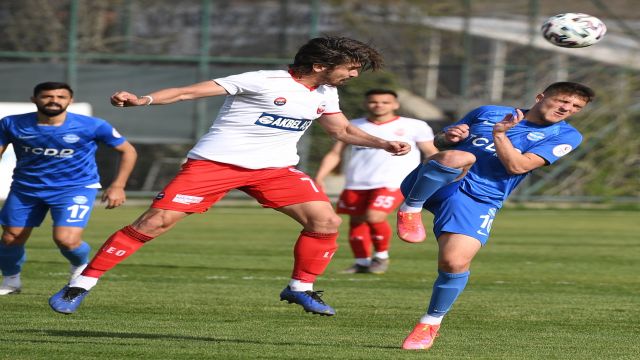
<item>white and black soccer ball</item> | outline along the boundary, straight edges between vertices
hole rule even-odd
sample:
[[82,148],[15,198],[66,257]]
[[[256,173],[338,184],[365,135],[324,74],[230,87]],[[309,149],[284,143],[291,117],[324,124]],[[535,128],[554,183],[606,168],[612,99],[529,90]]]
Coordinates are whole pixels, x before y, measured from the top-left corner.
[[557,46],[569,48],[578,48],[590,46],[600,41],[606,33],[607,29],[605,24],[599,18],[583,13],[563,13],[551,17],[545,21],[541,28],[542,34],[545,39],[551,43]]

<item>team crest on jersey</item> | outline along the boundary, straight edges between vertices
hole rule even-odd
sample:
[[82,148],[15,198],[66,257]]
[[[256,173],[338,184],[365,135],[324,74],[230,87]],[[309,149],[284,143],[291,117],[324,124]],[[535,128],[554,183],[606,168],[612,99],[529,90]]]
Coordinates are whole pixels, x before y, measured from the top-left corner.
[[291,131],[304,131],[312,124],[312,120],[299,119],[289,118],[278,115],[266,113],[262,113],[258,119],[255,123],[257,125]]
[[567,154],[573,150],[572,146],[568,144],[562,144],[554,147],[552,151],[553,154],[558,157],[561,157]]
[[326,103],[322,103],[318,106],[317,110],[317,114],[321,114],[325,112],[326,110]]
[[73,200],[75,204],[77,204],[82,205],[87,203],[88,202],[88,198],[84,196],[80,195],[73,197]]
[[545,134],[542,132],[531,132],[527,134],[527,139],[533,141],[539,141],[545,138]]
[[68,134],[63,136],[63,140],[68,143],[75,143],[79,141],[80,139],[80,137],[74,134]]
[[281,106],[285,105],[287,101],[286,98],[282,97],[279,97],[274,100],[274,104],[277,106]]

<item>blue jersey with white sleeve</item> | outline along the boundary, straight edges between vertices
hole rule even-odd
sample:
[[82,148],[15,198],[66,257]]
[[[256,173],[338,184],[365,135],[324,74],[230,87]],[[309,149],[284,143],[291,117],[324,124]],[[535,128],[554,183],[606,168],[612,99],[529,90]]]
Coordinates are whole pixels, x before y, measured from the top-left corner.
[[[454,149],[471,152],[477,157],[476,163],[470,168],[468,173],[461,181],[460,190],[478,200],[491,203],[500,208],[503,202],[516,187],[529,173],[515,175],[508,173],[498,157],[496,152],[492,134],[494,124],[502,120],[507,113],[515,114],[516,109],[512,107],[488,105],[477,108],[466,115],[463,119],[452,125],[465,124],[469,125],[469,137],[457,145]],[[547,164],[551,164],[578,147],[582,140],[582,135],[573,127],[564,121],[545,126],[539,125],[523,120],[514,127],[506,132],[507,136],[515,148],[522,153],[533,153],[545,159]]]
[[24,114],[7,116],[0,121],[0,144],[4,146],[13,144],[17,161],[13,176],[12,188],[40,190],[92,186],[99,187],[99,177],[95,158],[98,142],[102,142],[108,146],[115,147],[127,141],[107,121],[98,118],[67,112],[65,121],[60,126],[38,125],[36,112]]

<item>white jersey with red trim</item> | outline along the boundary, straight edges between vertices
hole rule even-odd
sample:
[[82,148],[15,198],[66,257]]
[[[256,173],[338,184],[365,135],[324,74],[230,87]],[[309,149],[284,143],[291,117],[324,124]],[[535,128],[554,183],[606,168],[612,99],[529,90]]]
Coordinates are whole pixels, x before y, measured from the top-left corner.
[[416,143],[429,141],[434,138],[433,131],[425,121],[402,117],[398,117],[383,123],[376,123],[363,118],[354,119],[350,123],[370,134],[391,141],[403,141],[409,143],[412,148],[410,152],[403,156],[395,156],[384,150],[350,145],[350,154],[346,168],[346,180],[345,189],[362,190],[380,188],[399,188],[402,181],[406,175],[418,166],[421,160],[421,153]]
[[316,88],[310,88],[298,82],[286,70],[265,70],[239,74],[213,80],[229,93],[214,122],[209,130],[188,153],[188,158],[211,160],[250,169],[277,168],[296,165],[300,159],[297,153],[297,143],[303,134],[311,125],[312,121],[323,115],[340,112],[337,89],[333,86],[323,85]]

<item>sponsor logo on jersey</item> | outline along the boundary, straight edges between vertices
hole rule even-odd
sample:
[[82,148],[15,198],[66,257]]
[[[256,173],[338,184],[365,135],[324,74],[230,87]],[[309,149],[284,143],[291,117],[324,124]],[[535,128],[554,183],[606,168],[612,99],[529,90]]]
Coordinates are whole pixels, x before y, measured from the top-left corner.
[[201,203],[204,198],[203,197],[193,196],[181,194],[176,194],[172,201],[173,202],[184,204],[194,204]]
[[161,193],[158,193],[155,197],[156,200],[160,200],[164,198],[165,197],[165,193],[163,192],[159,192]]
[[568,144],[562,144],[554,147],[552,151],[553,154],[558,157],[561,157],[567,154],[573,150],[572,146]]
[[55,157],[64,158],[72,157],[74,153],[74,149],[63,149],[45,148],[25,146],[22,146],[24,152],[33,154],[38,155],[51,156]]
[[[495,144],[490,140],[486,138],[473,134],[471,134],[469,138],[471,139],[471,144],[477,147],[483,148],[487,151],[494,153],[493,156],[497,156],[495,148]],[[522,153],[522,149],[515,148],[515,150],[521,153]]]
[[88,202],[88,198],[86,196],[78,195],[79,196],[74,196],[73,199],[74,203],[82,205],[87,203]]
[[277,106],[281,106],[285,105],[287,101],[286,98],[282,97],[279,97],[274,100],[274,104]]
[[63,140],[68,143],[75,143],[79,141],[80,139],[80,137],[74,134],[68,134],[63,136]]
[[254,123],[261,126],[262,126],[292,131],[305,131],[311,124],[313,120],[298,119],[283,117],[283,116],[266,113],[262,113],[258,120]]
[[317,114],[321,114],[325,112],[326,110],[326,103],[322,103],[318,106],[317,110]]
[[545,138],[545,134],[541,132],[531,132],[527,134],[527,139],[533,141],[539,141]]

